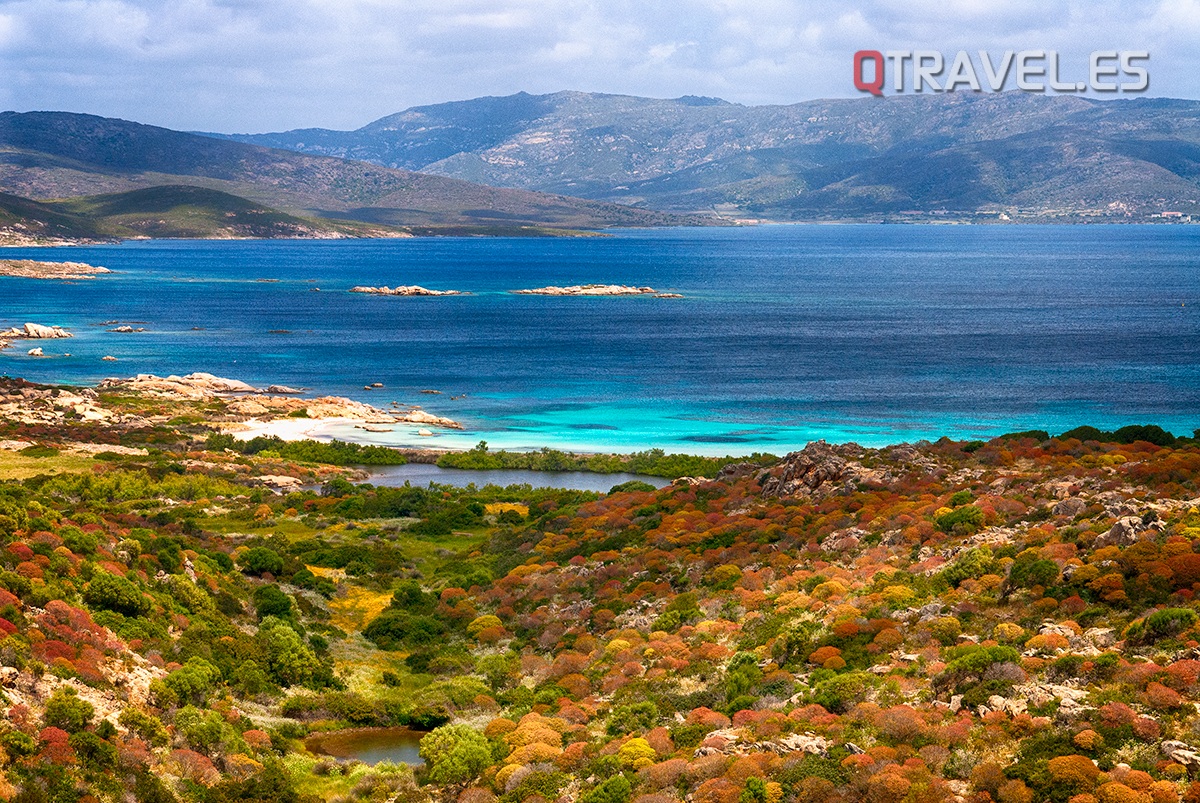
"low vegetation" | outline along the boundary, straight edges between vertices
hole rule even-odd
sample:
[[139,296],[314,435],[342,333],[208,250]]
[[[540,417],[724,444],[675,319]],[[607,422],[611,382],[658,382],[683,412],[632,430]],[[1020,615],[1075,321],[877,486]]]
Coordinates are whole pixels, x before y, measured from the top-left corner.
[[[720,482],[690,478],[659,490],[639,485],[605,494],[517,486],[390,488],[352,484],[341,468],[313,463],[342,454],[231,447],[222,441],[142,431],[144,455],[98,453],[82,466],[62,463],[72,430],[65,427],[27,454],[0,452],[0,464],[19,459],[22,474],[0,482],[0,667],[5,717],[0,726],[0,797],[30,803],[368,800],[473,803],[935,803],[1083,803],[1197,801],[1200,730],[1200,447],[1191,442],[1021,435],[984,442],[941,441],[879,450],[817,444],[781,460],[729,465]],[[304,737],[335,729],[402,725],[421,730],[421,766],[368,765],[311,754]],[[255,480],[264,474],[303,477],[313,490],[275,492]],[[653,454],[647,459],[692,474],[718,464]],[[26,473],[29,461],[45,461],[46,472]]]

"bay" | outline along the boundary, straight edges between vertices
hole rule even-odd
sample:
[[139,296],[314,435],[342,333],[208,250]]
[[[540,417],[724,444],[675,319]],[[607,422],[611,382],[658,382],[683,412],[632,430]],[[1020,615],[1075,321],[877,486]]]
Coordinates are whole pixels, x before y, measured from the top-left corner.
[[[1155,423],[1183,435],[1200,425],[1200,228],[1185,226],[800,226],[627,231],[590,239],[461,238],[334,241],[142,241],[109,246],[9,250],[7,257],[85,261],[119,272],[90,282],[62,283],[0,277],[0,327],[32,322],[70,327],[75,339],[37,344],[59,357],[29,358],[20,347],[0,353],[0,373],[38,381],[91,384],[107,376],[205,371],[258,384],[283,383],[378,404],[416,404],[463,422],[465,430],[422,439],[414,426],[383,433],[328,426],[317,435],[399,445],[464,448],[484,439],[493,447],[623,452],[651,448],[709,454],[782,453],[817,438],[874,445],[941,436],[982,438],[1013,430]],[[558,298],[512,295],[513,289],[582,283],[646,284],[685,298]],[[436,298],[377,297],[346,292],[360,284],[458,289],[473,295]],[[145,333],[119,334],[107,320],[146,327]]]

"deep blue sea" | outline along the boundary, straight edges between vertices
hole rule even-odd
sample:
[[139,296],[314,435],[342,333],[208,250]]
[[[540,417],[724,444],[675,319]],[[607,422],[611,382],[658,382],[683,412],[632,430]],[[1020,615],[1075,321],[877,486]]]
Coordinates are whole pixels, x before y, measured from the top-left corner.
[[[629,231],[594,239],[469,238],[337,241],[149,241],[97,247],[7,250],[2,257],[84,261],[119,272],[90,282],[64,283],[0,277],[0,327],[31,322],[69,326],[76,338],[39,344],[58,356],[37,359],[18,347],[0,354],[0,373],[49,382],[92,383],[106,376],[205,371],[258,384],[283,383],[386,405],[415,403],[464,423],[467,431],[421,440],[412,426],[382,434],[353,431],[339,434],[381,442],[444,446],[543,447],[626,451],[650,447],[704,453],[786,452],[816,438],[876,445],[938,436],[981,437],[1016,430],[1155,423],[1185,435],[1200,425],[1200,226],[969,226],[799,225],[738,228]],[[591,282],[648,285],[686,298],[558,298],[511,295],[507,290]],[[414,284],[473,292],[470,296],[427,298],[376,297],[345,292],[354,285]],[[144,334],[116,334],[101,323],[114,320],[147,328]]]

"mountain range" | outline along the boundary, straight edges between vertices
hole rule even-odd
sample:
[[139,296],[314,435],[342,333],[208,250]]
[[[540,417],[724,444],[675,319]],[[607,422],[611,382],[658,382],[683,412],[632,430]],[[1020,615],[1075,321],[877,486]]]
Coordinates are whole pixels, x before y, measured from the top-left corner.
[[1144,217],[1167,211],[1200,212],[1200,102],[1157,98],[1100,101],[1078,96],[1044,96],[1020,92],[996,94],[958,93],[812,101],[783,106],[742,106],[718,99],[688,96],[670,100],[577,92],[543,95],[517,94],[410,108],[351,131],[308,129],[253,135],[215,135],[269,147],[351,159],[496,186],[557,193],[660,210],[788,220],[937,214]]
[[0,225],[20,238],[22,232],[43,238],[113,236],[369,236],[385,233],[542,233],[548,228],[604,228],[612,226],[650,226],[693,222],[678,215],[521,189],[508,189],[333,157],[307,155],[96,116],[58,112],[0,113],[0,194]]
[[305,129],[273,134],[229,135],[186,133],[122,120],[62,112],[0,113],[0,241],[12,243],[151,237],[343,237],[418,234],[540,234],[621,226],[691,225],[729,220],[1147,220],[1200,216],[1200,102],[1159,98],[1099,101],[1077,96],[967,93],[812,101],[786,106],[744,106],[713,98],[688,96],[669,100],[561,91],[550,95],[517,94],[411,108],[352,131]]

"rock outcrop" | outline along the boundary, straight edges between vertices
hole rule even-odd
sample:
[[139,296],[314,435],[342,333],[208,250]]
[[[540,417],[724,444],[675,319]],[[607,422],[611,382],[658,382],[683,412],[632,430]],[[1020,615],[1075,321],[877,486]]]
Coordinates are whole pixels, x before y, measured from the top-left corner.
[[1107,546],[1115,546],[1126,547],[1143,540],[1155,538],[1161,529],[1161,524],[1153,513],[1150,517],[1128,516],[1123,516],[1116,521],[1109,530],[1097,537],[1094,542],[1094,547],[1099,548]]
[[463,291],[453,290],[434,290],[415,285],[411,286],[400,286],[393,288],[388,287],[358,286],[352,287],[349,292],[356,293],[390,296],[445,296],[464,295]]
[[827,755],[830,743],[826,738],[812,733],[796,734],[789,734],[774,740],[758,742],[746,739],[742,730],[737,728],[726,728],[709,732],[700,746],[694,752],[694,757],[702,757],[708,755],[743,755],[754,753],[770,752],[780,755],[799,752],[823,756]]
[[71,333],[59,326],[47,326],[34,323],[26,323],[21,327],[15,327],[9,330],[0,332],[0,338],[13,339],[58,339],[74,337]]
[[1081,513],[1087,506],[1086,501],[1079,497],[1070,497],[1057,502],[1052,509],[1052,513],[1056,516],[1060,516],[1073,518]]
[[[344,397],[324,397],[305,399],[271,394],[239,380],[218,377],[207,373],[198,372],[182,376],[159,377],[148,373],[125,379],[105,379],[99,387],[155,397],[185,401],[200,401],[219,398],[227,400],[226,410],[231,414],[248,418],[267,418],[284,417],[303,412],[303,417],[311,419],[326,419],[339,418],[374,424],[409,423],[453,429],[463,429],[458,422],[432,414],[417,407],[387,411]],[[283,387],[279,392],[300,393],[296,389]]]
[[734,482],[743,478],[757,474],[761,471],[761,466],[757,464],[748,462],[726,464],[716,474],[715,481],[722,482]]
[[184,376],[173,375],[166,377],[160,377],[150,374],[142,374],[126,379],[109,378],[104,380],[99,384],[100,389],[119,389],[145,395],[181,400],[202,400],[225,394],[256,393],[261,391],[246,383],[201,372],[197,372]]
[[586,284],[566,287],[552,286],[530,289],[512,290],[513,294],[557,296],[618,296],[641,295],[657,295],[655,288],[619,285]]
[[112,273],[109,269],[76,262],[47,262],[31,260],[0,260],[0,276],[40,279],[94,279],[97,275]]
[[57,424],[69,419],[86,422],[117,422],[124,418],[99,404],[95,391],[88,389],[74,391],[38,386],[18,380],[9,380],[0,384],[0,420],[23,424]]
[[1168,740],[1160,743],[1160,752],[1168,759],[1186,767],[1190,774],[1200,771],[1200,750],[1181,741],[1173,740]]
[[859,447],[851,444],[835,448],[822,439],[808,444],[803,450],[789,454],[778,464],[761,471],[757,478],[762,490],[762,496],[769,498],[779,498],[799,495],[814,496],[824,496],[846,488],[852,489],[858,483],[883,484],[889,479],[886,475],[865,467],[859,462],[847,459],[843,454],[857,452]]

